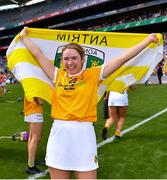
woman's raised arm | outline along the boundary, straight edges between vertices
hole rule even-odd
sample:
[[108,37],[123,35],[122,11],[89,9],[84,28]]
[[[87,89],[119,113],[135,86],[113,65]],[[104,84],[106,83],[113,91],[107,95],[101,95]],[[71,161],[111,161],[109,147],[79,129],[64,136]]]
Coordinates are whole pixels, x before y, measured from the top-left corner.
[[138,54],[151,43],[156,43],[158,42],[158,38],[157,38],[156,34],[152,33],[154,34],[151,34],[146,38],[138,44],[134,46],[133,46],[126,51],[121,55],[113,59],[107,63],[105,64],[103,74],[103,78],[106,78],[111,74],[125,63],[130,60]]
[[28,33],[28,31],[26,27],[23,27],[25,28],[21,31],[20,36],[20,37],[27,48],[30,52],[35,58],[41,67],[44,71],[51,81],[53,81],[54,75],[54,66],[49,60],[43,53],[39,47],[35,45],[27,35]]

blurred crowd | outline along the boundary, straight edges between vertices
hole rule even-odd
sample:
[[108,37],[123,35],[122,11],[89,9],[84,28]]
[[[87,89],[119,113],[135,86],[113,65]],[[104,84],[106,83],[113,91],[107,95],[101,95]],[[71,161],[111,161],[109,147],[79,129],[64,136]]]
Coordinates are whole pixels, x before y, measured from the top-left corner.
[[16,79],[10,70],[7,68],[5,60],[2,64],[2,62],[0,62],[0,73],[3,73],[4,78],[6,83],[9,84],[17,83],[17,80]]
[[[144,12],[145,11],[141,11],[141,13],[135,14],[134,13],[126,15],[122,17],[122,16],[115,18],[109,18],[99,21],[95,21],[98,23],[93,23],[97,25],[94,25],[90,26],[86,29],[84,30],[94,30],[100,28],[105,28],[114,26],[131,22],[136,22],[153,18],[159,18],[157,17],[167,16],[167,8],[165,7],[160,9],[148,11]],[[6,74],[7,80],[7,81],[11,83],[16,81],[11,72],[7,69],[6,58],[1,56],[0,57],[0,72],[4,72]],[[164,57],[161,62],[163,73],[163,75],[167,75],[167,32],[165,32],[161,34],[163,34],[164,44]],[[70,0],[72,1],[66,1],[71,4],[72,4],[76,1],[74,0]],[[153,73],[154,74],[156,74],[157,70],[155,69]],[[81,29],[83,29],[82,26]],[[13,80],[8,80],[11,79]],[[51,0],[50,2],[52,2]],[[50,4],[49,2],[48,4]]]
[[167,16],[167,8],[162,9],[154,10],[153,10],[149,12],[150,11],[143,12],[142,10],[142,13],[134,14],[134,13],[123,16],[123,17],[121,16],[117,18],[108,18],[108,20],[105,20],[103,23],[99,21],[100,23],[93,26],[89,27],[89,30],[94,30],[100,28],[105,28],[114,26],[122,24],[124,24],[132,22],[137,22],[150,19],[155,18],[161,17],[163,16]]

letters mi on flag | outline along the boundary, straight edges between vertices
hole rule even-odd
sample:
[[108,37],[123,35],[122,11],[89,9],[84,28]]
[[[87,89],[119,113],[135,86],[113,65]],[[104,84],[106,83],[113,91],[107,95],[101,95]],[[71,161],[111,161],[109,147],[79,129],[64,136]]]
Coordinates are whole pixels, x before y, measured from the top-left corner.
[[[44,29],[28,28],[28,35],[31,39],[43,52],[54,65],[61,68],[61,55],[62,47],[69,42],[78,43],[84,48],[86,56],[85,59],[85,68],[89,68],[98,66],[103,64],[111,60],[115,57],[121,54],[128,48],[138,43],[148,36],[149,34],[124,33],[102,32],[77,31],[63,30],[54,30]],[[40,97],[47,101],[51,104],[51,97],[53,92],[54,86],[52,82],[48,78],[40,67],[39,65],[31,54],[26,48],[23,42],[19,38],[19,33],[11,43],[7,51],[8,66],[17,79],[22,85],[25,92],[26,97],[31,100],[35,97]],[[158,44],[152,43],[139,54],[121,67],[101,83],[98,93],[99,97],[100,98],[106,90],[111,90],[119,92],[123,92],[128,86],[132,84],[143,83],[148,79],[158,62],[162,60],[163,54],[163,42],[162,35],[158,33],[159,42]]]

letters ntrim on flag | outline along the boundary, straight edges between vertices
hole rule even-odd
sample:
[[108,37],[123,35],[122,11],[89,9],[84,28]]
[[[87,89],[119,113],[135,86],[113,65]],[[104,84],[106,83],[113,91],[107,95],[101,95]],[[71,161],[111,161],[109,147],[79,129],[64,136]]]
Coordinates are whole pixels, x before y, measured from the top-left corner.
[[[48,58],[55,66],[60,67],[61,65],[60,61],[61,57],[61,50],[64,45],[70,42],[77,43],[83,47],[85,51],[85,68],[95,67],[103,64],[111,60],[115,57],[123,53],[126,49],[131,47],[138,43],[148,36],[150,34],[125,33],[82,31],[58,30],[42,29],[32,28],[28,28],[28,35],[31,39],[43,52]],[[26,95],[27,99],[31,101],[35,97],[40,97],[50,103],[54,87],[53,83],[50,81],[37,62],[19,38],[19,33],[11,43],[7,51],[8,66],[17,79],[22,85]],[[132,84],[143,83],[149,78],[156,65],[162,60],[163,56],[163,42],[162,35],[158,33],[159,43],[152,43],[139,54],[135,57],[126,63],[102,82],[99,88],[98,95],[99,100],[106,90],[111,90],[119,92],[122,92],[129,87],[128,86]]]

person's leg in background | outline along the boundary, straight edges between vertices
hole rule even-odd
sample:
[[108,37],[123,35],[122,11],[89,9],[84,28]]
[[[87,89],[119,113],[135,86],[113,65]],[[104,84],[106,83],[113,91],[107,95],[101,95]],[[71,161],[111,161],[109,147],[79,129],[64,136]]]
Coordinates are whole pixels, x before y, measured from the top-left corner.
[[117,126],[115,132],[115,136],[116,138],[120,138],[120,134],[124,123],[125,121],[127,110],[128,106],[120,106],[119,108],[118,106],[118,111],[119,117],[117,122]]
[[108,130],[114,123],[117,119],[118,117],[118,111],[117,106],[110,106],[108,107],[109,111],[109,117],[106,121],[105,125],[102,131],[102,138],[103,140],[107,139],[107,134]]
[[28,148],[28,168],[26,170],[27,173],[34,174],[42,172],[37,168],[35,164],[37,148],[41,138],[41,134],[43,125],[43,123],[29,123],[29,131]]

